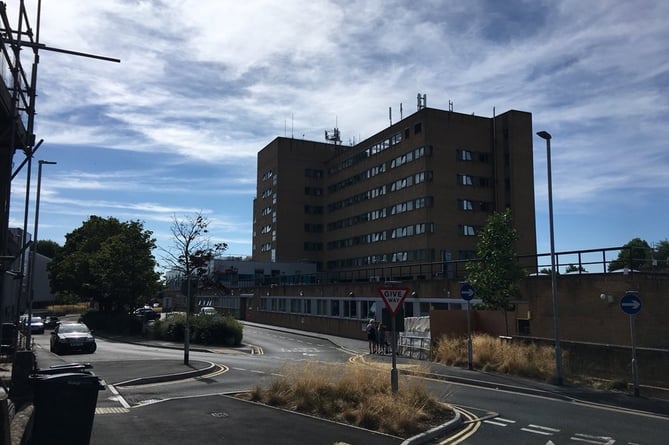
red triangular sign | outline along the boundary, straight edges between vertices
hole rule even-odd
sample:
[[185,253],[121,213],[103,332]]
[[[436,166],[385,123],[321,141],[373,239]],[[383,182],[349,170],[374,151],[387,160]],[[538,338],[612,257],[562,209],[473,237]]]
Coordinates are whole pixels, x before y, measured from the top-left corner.
[[407,296],[409,292],[409,288],[387,287],[377,288],[386,306],[393,317],[401,306],[404,300]]

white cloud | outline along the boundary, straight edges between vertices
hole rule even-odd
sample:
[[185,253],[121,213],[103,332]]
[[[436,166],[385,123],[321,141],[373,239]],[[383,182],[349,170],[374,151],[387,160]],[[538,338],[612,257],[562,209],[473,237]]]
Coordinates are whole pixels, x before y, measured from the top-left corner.
[[[255,185],[256,152],[278,135],[323,140],[323,131],[339,125],[344,142],[364,139],[388,125],[388,106],[397,122],[400,102],[405,116],[415,111],[417,93],[427,93],[428,106],[447,109],[451,100],[455,111],[489,116],[512,108],[533,112],[534,127],[553,133],[554,193],[561,209],[581,212],[601,202],[615,203],[620,190],[644,200],[661,199],[668,156],[666,152],[669,73],[668,3],[660,0],[589,2],[570,0],[555,2],[474,0],[453,2],[297,0],[289,2],[262,0],[233,1],[109,0],[104,2],[61,0],[43,3],[40,40],[50,46],[118,58],[121,64],[44,51],[39,62],[37,134],[45,139],[45,150],[62,155],[54,199],[71,200],[72,207],[104,212],[117,208],[127,214],[144,209],[157,221],[174,209],[209,209],[222,220],[251,221],[251,214],[236,215],[241,202],[249,213]],[[537,200],[545,199],[545,155],[538,139],[534,150]],[[250,238],[250,226],[226,226],[236,239]],[[89,147],[76,157],[60,147]],[[8,2],[8,11],[16,10],[18,0]]]

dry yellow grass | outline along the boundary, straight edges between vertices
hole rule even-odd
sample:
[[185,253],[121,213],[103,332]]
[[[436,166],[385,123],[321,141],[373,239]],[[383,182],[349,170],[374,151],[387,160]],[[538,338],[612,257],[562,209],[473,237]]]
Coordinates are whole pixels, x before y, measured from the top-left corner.
[[244,397],[262,403],[353,425],[360,427],[406,438],[427,430],[451,419],[454,415],[452,408],[433,397],[416,379],[400,378],[397,394],[392,392],[389,374],[363,363],[330,364],[312,362],[308,363],[290,363],[284,366],[281,377],[276,379],[266,388],[257,387]]
[[[484,334],[473,334],[472,339],[472,358],[473,366],[478,369],[540,379],[548,381],[554,378],[555,361],[554,348],[550,346],[543,346],[528,342],[503,340],[499,338]],[[437,342],[434,354],[434,361],[455,366],[461,366],[468,364],[467,339],[460,337],[442,337]],[[567,355],[563,353],[563,362],[566,371],[568,366]]]
[[61,305],[51,305],[47,306],[47,310],[51,313],[82,313],[88,310],[91,306],[87,303],[77,303],[79,304]]

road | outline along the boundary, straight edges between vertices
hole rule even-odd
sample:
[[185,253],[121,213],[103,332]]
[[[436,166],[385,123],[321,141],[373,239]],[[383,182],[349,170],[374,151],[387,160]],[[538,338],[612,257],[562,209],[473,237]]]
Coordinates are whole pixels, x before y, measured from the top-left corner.
[[[458,408],[469,421],[458,436],[443,439],[442,444],[461,444],[477,445],[506,443],[524,445],[601,444],[654,445],[665,444],[669,435],[669,417],[541,396],[434,380],[426,380],[427,388],[442,399]],[[254,353],[242,352],[218,354],[190,351],[191,360],[207,361],[219,365],[220,369],[206,376],[174,382],[137,386],[117,387],[115,394],[108,390],[100,392],[98,408],[149,406],[161,402],[177,403],[198,398],[202,401],[249,389],[258,384],[266,384],[281,373],[285,363],[316,360],[331,362],[344,362],[352,356],[326,339],[245,325],[244,340]],[[49,363],[39,363],[43,366],[52,363],[79,361],[90,362],[104,379],[104,368],[118,361],[180,359],[183,355],[182,351],[99,340],[97,353],[90,355],[57,356],[47,353]],[[48,350],[48,335],[35,336],[36,346]]]

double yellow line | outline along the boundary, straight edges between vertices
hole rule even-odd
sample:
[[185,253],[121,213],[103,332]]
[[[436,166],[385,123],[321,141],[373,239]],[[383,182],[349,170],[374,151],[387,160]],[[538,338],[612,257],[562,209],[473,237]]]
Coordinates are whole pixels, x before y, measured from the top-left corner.
[[460,407],[454,407],[455,411],[456,409],[464,419],[464,428],[460,430],[456,433],[438,442],[438,445],[455,445],[463,442],[470,437],[474,435],[481,425],[481,420],[474,414]]

